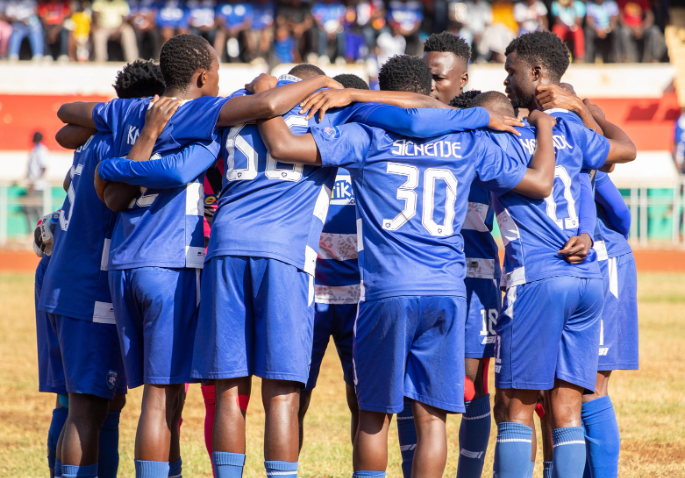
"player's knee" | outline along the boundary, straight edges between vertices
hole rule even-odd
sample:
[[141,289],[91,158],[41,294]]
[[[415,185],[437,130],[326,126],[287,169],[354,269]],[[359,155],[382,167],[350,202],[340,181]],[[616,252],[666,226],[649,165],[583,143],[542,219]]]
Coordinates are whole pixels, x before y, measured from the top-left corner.
[[506,422],[509,421],[509,405],[508,401],[504,395],[498,392],[495,396],[494,406],[492,412],[494,416],[496,423]]
[[118,412],[122,411],[125,406],[126,402],[126,395],[122,394],[115,394],[114,398],[110,401],[109,406],[109,412]]
[[84,394],[78,394],[72,393],[69,397],[69,418],[77,427],[94,425],[99,427],[103,424],[109,410],[109,400],[94,395]]
[[346,384],[346,396],[348,407],[353,416],[358,416],[359,410],[357,398],[355,390],[353,386]]
[[285,407],[299,409],[299,399],[301,385],[297,382],[278,380],[264,380],[262,383],[262,393],[263,405],[267,410],[271,407]]

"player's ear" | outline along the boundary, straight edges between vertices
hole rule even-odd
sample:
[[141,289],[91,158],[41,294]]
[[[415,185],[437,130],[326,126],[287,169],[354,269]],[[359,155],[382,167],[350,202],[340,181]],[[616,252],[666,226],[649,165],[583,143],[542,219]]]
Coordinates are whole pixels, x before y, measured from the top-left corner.
[[200,90],[207,82],[207,74],[208,74],[207,70],[201,69],[197,79],[197,86]]
[[532,71],[533,81],[537,82],[541,81],[542,77],[542,69],[541,65],[535,65],[532,67]]
[[461,77],[460,80],[461,85],[462,89],[467,85],[469,78],[468,72],[464,72]]

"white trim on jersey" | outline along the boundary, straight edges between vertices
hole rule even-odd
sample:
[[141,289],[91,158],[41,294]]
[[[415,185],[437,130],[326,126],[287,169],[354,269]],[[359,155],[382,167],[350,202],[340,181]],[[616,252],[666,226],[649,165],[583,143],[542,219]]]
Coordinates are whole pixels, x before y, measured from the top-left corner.
[[203,269],[206,255],[205,247],[201,247],[185,246],[186,262],[185,268],[190,268]]
[[304,271],[312,276],[315,274],[315,270],[317,258],[317,252],[308,245],[307,245],[305,249],[305,262],[303,268]]
[[605,241],[595,241],[593,248],[596,252],[598,261],[608,260],[609,259],[608,252],[607,250]]
[[357,234],[339,234],[322,232],[319,245],[319,259],[342,261],[349,260],[356,260],[358,256],[357,249]]
[[490,232],[485,223],[485,221],[489,208],[487,204],[473,202],[469,202],[467,213],[462,226],[462,230],[474,230],[480,232]]
[[525,267],[522,267],[515,269],[511,272],[502,275],[502,281],[507,289],[517,285],[521,285],[526,283]]
[[114,313],[114,309],[112,303],[108,303],[96,301],[94,304],[93,322],[96,323],[111,324],[115,325],[116,323]]
[[313,215],[320,219],[322,223],[325,223],[331,198],[331,191],[326,185],[322,185],[321,189],[314,208]]
[[110,250],[111,239],[105,237],[104,241],[102,254],[101,258],[100,271],[108,271],[108,264],[109,260]]
[[326,286],[317,284],[315,287],[316,291],[316,302],[323,304],[357,304],[360,296],[360,285],[358,284],[339,286]]
[[612,294],[618,299],[619,298],[618,275],[617,266],[617,262],[616,258],[609,258],[607,263],[608,267],[609,281],[609,289]]
[[203,183],[197,182],[191,182],[186,187],[186,215],[197,216],[204,216],[204,187]]
[[503,208],[503,211],[497,215],[497,222],[500,229],[503,243],[505,247],[511,242],[520,239],[520,232],[518,227],[513,219],[507,210]]
[[495,259],[473,258],[467,258],[465,260],[467,270],[466,274],[466,278],[495,279]]

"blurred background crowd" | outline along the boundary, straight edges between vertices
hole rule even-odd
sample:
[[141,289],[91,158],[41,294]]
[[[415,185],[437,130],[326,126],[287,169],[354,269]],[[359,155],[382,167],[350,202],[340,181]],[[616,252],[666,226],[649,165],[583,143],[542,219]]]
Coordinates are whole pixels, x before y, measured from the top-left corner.
[[568,43],[574,62],[659,62],[668,60],[663,32],[668,20],[668,0],[472,0],[462,2],[443,0],[278,0],[221,0],[0,0],[0,58],[72,61],[132,61],[137,58],[157,58],[162,44],[173,35],[187,32],[203,36],[214,45],[223,62],[266,62],[271,65],[304,61],[321,64],[367,63],[370,68],[377,68],[396,53],[419,54],[424,39],[433,32],[451,31],[467,40],[472,46],[474,62],[503,62],[505,46],[517,35],[537,30],[551,30]]

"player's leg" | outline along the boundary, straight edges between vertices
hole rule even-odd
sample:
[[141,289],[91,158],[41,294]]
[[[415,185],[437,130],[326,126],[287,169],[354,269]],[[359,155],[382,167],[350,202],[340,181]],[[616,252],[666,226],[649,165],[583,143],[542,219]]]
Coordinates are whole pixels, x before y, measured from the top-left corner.
[[[119,442],[119,428],[120,416],[126,402],[126,395],[118,392],[110,402],[107,416],[100,430],[100,438],[98,462],[98,478],[116,478],[119,464],[119,452],[118,448]],[[125,391],[125,385],[121,391]]]
[[446,426],[446,419],[447,411],[427,405],[417,401],[412,401],[412,406],[417,435],[417,443],[413,460],[412,477],[438,478],[442,477],[446,463],[447,453]]
[[244,257],[221,256],[210,259],[205,265],[202,283],[202,294],[195,341],[192,376],[197,379],[214,381],[216,403],[212,441],[212,460],[216,477],[241,477],[245,460],[245,416],[251,392],[251,368],[254,328],[252,309],[246,298],[251,297],[249,259]]
[[[526,477],[529,470],[532,445],[532,432],[531,423],[540,390],[552,389],[554,383],[555,365],[562,334],[565,316],[570,308],[566,302],[571,302],[564,294],[568,285],[562,280],[552,278],[510,287],[507,291],[501,313],[496,325],[497,339],[495,362],[496,393],[494,413],[498,428],[494,467],[495,474],[500,478]],[[544,311],[544,320],[539,319]]]
[[68,415],[68,408],[61,405],[61,397],[66,397],[62,400],[68,403],[68,395],[61,395],[57,394],[55,406],[53,410],[50,426],[48,432],[47,446],[48,448],[48,463],[51,477],[56,476],[61,476],[61,452],[59,461],[57,458],[57,449],[62,430]]
[[211,462],[213,447],[213,437],[212,437],[215,419],[216,409],[216,394],[214,381],[209,381],[202,383],[201,390],[205,407],[204,434],[206,448]]
[[183,387],[183,391],[179,394],[172,417],[171,428],[171,438],[168,458],[169,462],[169,477],[177,477],[182,475],[182,462],[180,444],[180,434],[182,421],[182,415],[185,403],[186,396],[189,385],[187,382]]
[[611,371],[599,371],[597,375],[597,384],[594,394],[583,394],[582,415],[582,422],[585,434],[587,459],[584,478],[616,478],[618,474],[618,462],[620,450],[620,435],[615,413],[608,391],[608,385]]
[[564,325],[557,358],[555,375],[556,379],[555,386],[549,393],[549,412],[551,422],[554,448],[552,476],[561,478],[582,476],[586,459],[585,437],[581,419],[582,395],[584,389],[594,390],[596,385],[597,354],[597,347],[600,337],[600,320],[603,303],[602,282],[598,279],[582,279],[566,278],[568,295],[576,294],[575,304]]
[[296,476],[298,464],[299,427],[298,414],[300,388],[307,383],[312,350],[314,315],[314,288],[313,277],[291,265],[274,259],[251,258],[250,263],[251,288],[254,292],[252,299],[255,321],[254,348],[254,374],[262,378],[262,398],[266,413],[264,450],[267,475],[278,472],[280,476]]
[[410,478],[412,470],[415,451],[417,444],[417,433],[412,404],[412,400],[405,397],[403,404],[403,410],[396,415],[398,439],[402,461],[401,465],[403,477]]
[[332,306],[334,310],[334,329],[332,333],[335,344],[343,371],[343,376],[346,386],[346,401],[351,414],[350,430],[351,432],[351,442],[353,443],[357,431],[359,419],[359,409],[354,384],[353,346],[354,344],[354,326],[358,311],[358,303],[352,304],[339,304]]
[[388,453],[388,431],[392,417],[391,413],[376,412],[360,409],[359,416],[359,425],[353,449],[353,478],[383,478],[387,469]]
[[543,452],[543,478],[551,478],[552,474],[553,458],[553,449],[552,428],[549,414],[545,411],[549,406],[548,392],[544,391],[542,402],[539,402],[536,406],[536,412],[540,418]]
[[351,415],[350,431],[351,441],[353,443],[357,433],[359,425],[359,408],[356,394],[354,386],[346,383],[346,399]]
[[335,310],[335,306],[328,304],[316,302],[315,305],[315,312],[312,353],[308,379],[304,389],[300,391],[298,418],[299,428],[299,450],[301,451],[304,439],[304,419],[309,408],[313,390],[316,386],[321,364],[332,332]]

